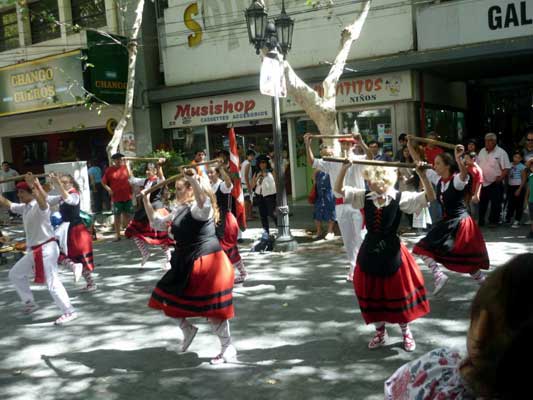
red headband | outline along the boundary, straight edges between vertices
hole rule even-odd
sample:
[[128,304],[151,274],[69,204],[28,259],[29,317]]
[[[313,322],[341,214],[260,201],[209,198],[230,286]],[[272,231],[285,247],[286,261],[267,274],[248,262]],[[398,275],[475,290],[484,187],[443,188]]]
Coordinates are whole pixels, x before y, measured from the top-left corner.
[[357,143],[355,139],[353,138],[342,138],[337,140],[339,140],[339,142],[346,142],[353,143],[353,144]]
[[27,191],[31,193],[32,191],[31,187],[29,186],[27,182],[23,181],[16,183],[16,189],[19,190],[23,190]]

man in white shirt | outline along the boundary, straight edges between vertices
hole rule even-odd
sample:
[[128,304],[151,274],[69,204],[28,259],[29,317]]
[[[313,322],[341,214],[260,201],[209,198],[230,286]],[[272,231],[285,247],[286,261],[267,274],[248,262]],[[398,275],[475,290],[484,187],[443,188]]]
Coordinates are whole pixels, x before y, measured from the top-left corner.
[[485,147],[479,153],[477,161],[483,173],[483,185],[481,190],[479,208],[479,226],[485,226],[485,215],[490,202],[489,227],[496,227],[499,222],[503,204],[503,192],[504,188],[503,183],[510,170],[511,164],[507,152],[496,144],[497,140],[497,136],[493,133],[487,133],[485,136]]
[[0,195],[0,204],[15,213],[22,215],[23,223],[26,237],[27,253],[9,270],[9,278],[24,305],[24,313],[29,314],[37,309],[28,279],[35,272],[35,283],[40,284],[46,283],[53,300],[63,313],[53,324],[60,325],[67,323],[76,318],[77,314],[70,302],[69,296],[59,278],[57,261],[59,254],[59,250],[50,221],[50,209],[46,200],[46,195],[37,178],[28,173],[25,181],[19,182],[16,186],[20,203],[13,203]]
[[[364,226],[364,220],[362,210],[355,209],[348,203],[345,204],[341,193],[333,191],[336,202],[335,210],[337,221],[346,251],[349,264],[349,272],[347,278],[348,281],[353,281],[353,276],[356,264],[358,251],[366,233]],[[311,147],[311,134],[307,133],[304,138],[308,163],[313,167],[328,174],[330,179],[331,187],[334,188],[336,180],[342,167],[342,163],[333,162],[329,162],[319,159],[315,159]],[[372,158],[367,147],[360,135],[354,135],[358,140],[359,144],[363,149],[367,155],[355,155],[354,152],[356,142],[355,138],[339,140],[341,144],[341,154],[345,154],[350,159],[357,159]],[[360,189],[365,189],[365,184],[362,174],[364,166],[355,164],[351,166],[346,175],[345,180],[346,185]]]
[[[15,183],[15,181],[11,181],[0,184],[0,190],[3,196],[10,201],[15,202],[17,201]],[[17,171],[11,168],[10,163],[6,161],[4,161],[0,170],[0,180],[3,180],[7,178],[11,178],[20,175]],[[14,216],[14,213],[9,212],[10,216]]]

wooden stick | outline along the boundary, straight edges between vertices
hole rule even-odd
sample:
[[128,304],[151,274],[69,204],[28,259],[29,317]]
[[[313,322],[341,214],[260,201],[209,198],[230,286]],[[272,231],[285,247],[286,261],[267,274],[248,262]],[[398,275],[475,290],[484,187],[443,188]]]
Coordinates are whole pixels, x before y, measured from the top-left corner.
[[[367,165],[374,166],[388,167],[392,167],[401,168],[399,167],[408,168],[416,168],[417,164],[413,163],[395,162],[391,162],[376,160],[372,160],[362,159],[360,160],[349,160],[353,164]],[[325,160],[324,161],[344,163],[347,161],[343,158],[329,157],[325,157],[321,159]],[[423,168],[431,168],[431,165],[423,165]]]
[[[168,184],[173,182],[182,176],[181,172],[180,174],[174,175],[159,183],[153,186],[146,191],[147,195],[167,185]],[[212,160],[206,161],[194,164],[189,164],[183,165],[176,167],[181,170],[182,170],[186,168],[193,168],[200,165],[205,165],[217,163],[223,161],[220,159],[214,159]]]
[[137,161],[157,161],[161,158],[151,157],[123,157],[122,159],[126,160]]
[[353,137],[353,135],[312,135],[309,137],[313,138],[332,139],[352,139]]
[[444,148],[452,150],[455,150],[456,145],[445,142],[440,141],[421,137],[411,136],[411,140],[424,143],[431,144]]
[[[19,175],[12,177],[6,178],[2,180],[0,180],[0,183],[12,182],[13,181],[23,180],[26,178],[26,174],[21,174],[23,175]],[[50,174],[48,173],[44,173],[46,174],[41,174],[33,175],[33,177],[39,178],[46,177]]]

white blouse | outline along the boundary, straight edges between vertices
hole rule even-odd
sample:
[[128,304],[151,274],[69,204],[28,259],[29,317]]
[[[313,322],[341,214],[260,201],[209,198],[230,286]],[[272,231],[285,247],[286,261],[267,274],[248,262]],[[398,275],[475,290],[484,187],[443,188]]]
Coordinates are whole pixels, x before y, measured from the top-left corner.
[[[440,176],[432,169],[426,170],[426,175],[428,179],[433,185],[437,185],[440,179],[441,181],[441,192],[444,192],[449,186],[450,181],[444,182]],[[459,173],[455,173],[453,177],[454,188],[459,191],[465,188],[469,181],[469,176],[467,173],[465,181],[462,181]]]
[[222,193],[227,194],[231,193],[233,186],[232,184],[228,187],[224,181],[220,179],[216,182],[211,184],[211,186],[213,193],[216,193],[219,187],[220,187]]
[[[401,211],[408,214],[413,214],[428,206],[428,203],[425,192],[417,192],[405,191],[401,193],[399,205]],[[366,190],[347,186],[343,188],[345,195],[345,203],[349,203],[356,209],[360,209],[364,207]],[[381,196],[374,192],[368,193],[368,198],[372,199],[375,206],[378,208],[384,207],[390,204],[391,200],[396,198],[398,191],[393,188],[389,188],[389,190]],[[379,197],[385,197],[385,202],[381,204],[377,201]]]
[[66,203],[66,204],[74,206],[79,204],[80,202],[80,197],[78,193],[69,193],[67,199],[63,200],[62,196],[60,195],[48,195],[47,198],[47,202],[52,206],[58,205],[62,202]]
[[182,204],[172,207],[171,211],[168,215],[164,216],[160,215],[159,213],[155,212],[153,220],[151,220],[151,224],[153,228],[160,231],[164,231],[168,229],[168,224],[173,221],[178,213],[185,207],[190,207],[191,213],[194,219],[201,221],[206,221],[213,217],[214,214],[212,206],[209,198],[206,198],[202,208],[199,207],[196,200],[189,204]]
[[255,189],[255,193],[259,195],[266,196],[277,194],[275,181],[273,175],[269,172],[262,180],[260,184],[259,183],[257,184]]

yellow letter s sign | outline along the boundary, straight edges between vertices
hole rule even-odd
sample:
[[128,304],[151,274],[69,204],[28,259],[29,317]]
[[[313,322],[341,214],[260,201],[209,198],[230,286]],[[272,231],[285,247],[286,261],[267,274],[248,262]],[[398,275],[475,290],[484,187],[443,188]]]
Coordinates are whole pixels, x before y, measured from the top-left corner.
[[184,16],[184,22],[185,26],[195,33],[188,36],[188,43],[189,47],[193,47],[197,46],[201,43],[203,34],[201,25],[195,21],[194,21],[192,17],[198,15],[198,3],[192,3],[185,9]]

